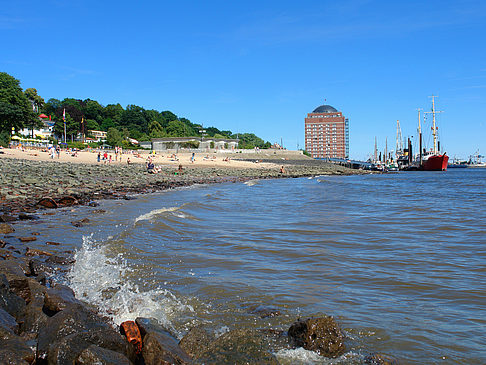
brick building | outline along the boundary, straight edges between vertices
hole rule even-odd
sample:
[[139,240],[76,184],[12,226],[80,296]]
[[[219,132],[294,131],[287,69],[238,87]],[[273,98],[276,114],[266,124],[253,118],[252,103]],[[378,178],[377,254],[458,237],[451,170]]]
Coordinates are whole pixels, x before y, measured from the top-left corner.
[[335,108],[329,105],[321,105],[315,109],[312,113],[308,113],[305,119],[305,149],[314,158],[349,158],[349,120],[343,116],[342,112],[337,111]]

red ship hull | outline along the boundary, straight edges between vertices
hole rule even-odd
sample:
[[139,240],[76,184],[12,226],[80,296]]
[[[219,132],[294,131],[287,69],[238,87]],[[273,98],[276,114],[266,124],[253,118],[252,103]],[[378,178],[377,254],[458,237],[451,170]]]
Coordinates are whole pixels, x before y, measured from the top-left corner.
[[441,155],[435,155],[429,156],[427,160],[423,161],[423,170],[428,171],[446,171],[447,169],[449,157],[445,154]]

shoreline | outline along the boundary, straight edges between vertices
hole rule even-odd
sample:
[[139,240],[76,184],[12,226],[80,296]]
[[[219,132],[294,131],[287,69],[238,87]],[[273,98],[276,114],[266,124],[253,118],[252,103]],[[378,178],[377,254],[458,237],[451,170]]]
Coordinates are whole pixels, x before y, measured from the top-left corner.
[[[96,152],[80,152],[78,157],[63,156],[59,159],[50,159],[48,153],[32,150],[23,152],[19,150],[0,149],[0,213],[7,214],[32,213],[43,207],[52,208],[70,205],[86,205],[98,199],[127,199],[130,194],[144,194],[184,186],[225,182],[240,182],[256,179],[305,177],[323,175],[351,175],[367,173],[359,170],[354,170],[324,162],[304,158],[292,159],[266,155],[256,156],[261,159],[250,160],[238,154],[232,154],[229,162],[219,161],[202,161],[190,162],[191,153],[180,154],[179,161],[170,161],[168,156],[146,154],[139,157],[131,157],[136,162],[129,164],[125,162],[130,155],[123,155],[123,160],[110,163],[96,162]],[[150,157],[160,172],[155,174],[148,173],[145,164]],[[178,165],[182,165],[182,175],[178,170]]]
[[[42,224],[42,218],[32,213],[51,215],[59,208],[74,206],[98,206],[98,199],[133,199],[132,194],[143,194],[192,185],[228,182],[242,182],[255,179],[288,178],[322,175],[356,175],[364,172],[324,163],[284,160],[285,173],[280,173],[280,164],[244,162],[256,166],[244,167],[235,159],[231,166],[209,166],[185,165],[183,175],[175,174],[176,166],[162,166],[159,174],[148,173],[143,162],[129,165],[24,159],[20,157],[14,158],[0,154],[1,189],[0,194],[0,221],[2,238],[0,242],[0,278],[2,282],[1,300],[8,305],[0,307],[0,314],[8,319],[7,328],[0,322],[0,329],[8,340],[4,349],[0,351],[0,359],[21,359],[28,363],[62,363],[76,361],[83,364],[112,359],[113,363],[154,363],[164,355],[172,363],[186,364],[217,359],[219,363],[234,362],[250,358],[257,363],[279,364],[271,350],[271,343],[278,343],[284,347],[295,348],[298,344],[284,331],[232,330],[223,336],[216,338],[205,330],[197,327],[189,331],[181,340],[157,323],[145,318],[134,318],[133,326],[141,333],[137,342],[119,334],[116,327],[98,314],[98,309],[77,299],[72,289],[56,282],[55,275],[69,272],[74,262],[74,253],[59,243],[46,242],[45,249],[29,248],[29,242],[36,240],[35,224],[31,226],[31,237],[19,237],[27,232],[15,232],[15,220]],[[335,351],[326,355],[334,358],[344,352],[343,335],[337,323],[330,317],[318,318],[323,329],[318,341],[339,343]],[[300,320],[294,325],[302,332],[306,327]],[[228,347],[243,346],[240,350],[228,351]],[[336,333],[331,340],[325,333]],[[84,225],[82,220],[70,223]],[[63,209],[68,215],[70,210]]]

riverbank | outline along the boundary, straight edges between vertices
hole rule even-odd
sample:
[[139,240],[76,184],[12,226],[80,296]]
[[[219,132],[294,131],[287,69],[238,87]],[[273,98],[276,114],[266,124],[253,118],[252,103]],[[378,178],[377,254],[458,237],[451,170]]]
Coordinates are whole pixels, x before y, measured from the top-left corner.
[[[39,202],[44,198],[54,199],[55,204],[44,201],[44,206],[49,207],[70,204],[88,204],[94,200],[103,199],[124,198],[133,193],[146,193],[195,184],[244,181],[253,179],[288,178],[323,175],[359,174],[364,172],[346,168],[301,156],[295,158],[272,156],[260,156],[266,158],[247,161],[236,160],[241,156],[237,154],[226,154],[224,158],[219,156],[211,160],[201,156],[191,163],[191,153],[179,154],[176,159],[168,155],[123,155],[121,161],[112,156],[112,162],[104,161],[97,162],[97,152],[78,152],[77,157],[62,152],[59,158],[50,159],[49,154],[43,151],[2,149],[0,155],[0,209],[4,214],[26,212],[32,212],[39,208]],[[159,172],[155,174],[148,173],[145,165],[149,158],[153,161]],[[59,202],[66,196],[76,198]],[[178,168],[182,165],[182,173]],[[131,163],[126,163],[130,157]]]

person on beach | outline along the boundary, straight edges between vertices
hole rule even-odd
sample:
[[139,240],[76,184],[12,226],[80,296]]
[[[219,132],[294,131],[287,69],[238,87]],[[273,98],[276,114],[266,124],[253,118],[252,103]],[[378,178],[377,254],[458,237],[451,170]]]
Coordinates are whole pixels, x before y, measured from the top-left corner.
[[280,170],[280,174],[285,174],[285,171],[284,166],[281,166]]
[[97,157],[97,162],[99,163],[101,158],[101,154],[102,153],[98,152]]
[[57,158],[60,159],[60,151],[61,153],[60,146],[58,145],[56,146]]
[[191,158],[191,163],[194,163],[195,159],[195,154],[193,151]]
[[127,159],[127,165],[130,165],[131,162],[129,156]]
[[183,173],[183,169],[182,164],[179,164],[178,169],[175,173],[175,175],[179,175],[177,174],[182,175]]

